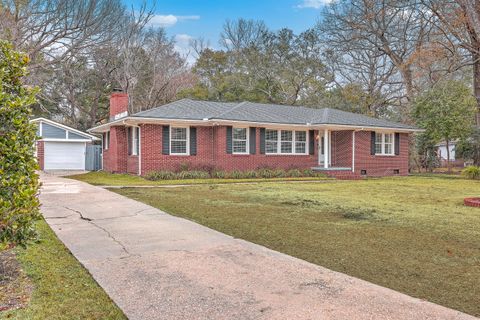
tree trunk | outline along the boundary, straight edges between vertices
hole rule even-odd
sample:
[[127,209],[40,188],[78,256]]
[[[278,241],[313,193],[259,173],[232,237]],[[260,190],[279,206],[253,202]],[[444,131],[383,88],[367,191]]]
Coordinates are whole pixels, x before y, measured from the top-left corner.
[[451,170],[450,156],[450,152],[449,145],[450,147],[449,140],[449,139],[444,140],[446,141],[446,145],[447,159],[447,170],[450,174]]
[[477,101],[476,125],[476,126],[480,128],[480,55],[479,50],[478,52],[473,54],[473,78],[474,94]]

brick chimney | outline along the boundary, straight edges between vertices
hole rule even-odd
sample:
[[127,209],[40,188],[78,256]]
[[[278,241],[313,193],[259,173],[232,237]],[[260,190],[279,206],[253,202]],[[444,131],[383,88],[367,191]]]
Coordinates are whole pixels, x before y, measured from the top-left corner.
[[110,106],[109,110],[110,114],[110,120],[115,120],[124,117],[128,115],[128,94],[117,89],[113,89],[115,90],[111,93],[110,100]]

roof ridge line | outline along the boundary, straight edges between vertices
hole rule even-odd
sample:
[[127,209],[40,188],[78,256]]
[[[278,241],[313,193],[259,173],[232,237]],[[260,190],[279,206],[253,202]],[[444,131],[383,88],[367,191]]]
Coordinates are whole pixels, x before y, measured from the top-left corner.
[[214,117],[210,118],[211,119],[215,119],[215,117],[220,117],[225,114],[234,110],[241,106],[242,106],[248,103],[248,101],[243,101],[234,106],[229,109],[228,110],[221,113]]

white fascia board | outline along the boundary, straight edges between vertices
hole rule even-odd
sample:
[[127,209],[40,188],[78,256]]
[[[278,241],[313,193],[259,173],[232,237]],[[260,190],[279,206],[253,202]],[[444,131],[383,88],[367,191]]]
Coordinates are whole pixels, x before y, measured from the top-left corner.
[[89,138],[88,141],[93,140],[99,140],[99,138],[87,133],[81,131],[62,124],[49,119],[43,118],[44,117],[40,117],[35,119],[30,120],[30,122],[36,123],[41,122],[45,122],[53,126],[58,127],[63,129]]
[[231,120],[215,119],[192,120],[188,119],[155,118],[128,117],[98,126],[87,130],[89,132],[99,133],[108,131],[111,126],[120,125],[156,124],[176,125],[203,126],[217,126],[221,125],[236,126],[260,126],[275,129],[286,129],[321,130],[327,129],[332,130],[345,130],[372,131],[372,130],[407,133],[416,132],[423,132],[426,130],[420,129],[399,128],[389,127],[361,126],[353,125],[321,124],[309,124],[311,123],[301,124],[273,123]]

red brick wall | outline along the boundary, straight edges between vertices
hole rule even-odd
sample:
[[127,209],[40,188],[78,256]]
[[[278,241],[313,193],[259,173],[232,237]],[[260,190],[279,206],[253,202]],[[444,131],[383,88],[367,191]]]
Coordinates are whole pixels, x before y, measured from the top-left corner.
[[260,154],[260,128],[256,128],[256,151],[255,155],[244,155],[226,154],[226,126],[220,126],[215,128],[215,140],[214,149],[215,165],[220,168],[227,171],[238,170],[252,170],[261,167],[271,167],[287,169],[292,168],[310,168],[318,165],[317,158],[317,146],[315,141],[314,155],[270,155]]
[[226,171],[239,170],[251,170],[266,166],[270,167],[285,168],[309,168],[317,165],[316,150],[315,145],[315,155],[268,155],[260,154],[260,137],[259,128],[257,128],[256,139],[256,155],[238,155],[226,153],[226,127],[222,126],[214,127],[197,127],[197,155],[186,156],[168,155],[162,155],[162,125],[145,124],[141,126],[141,148],[142,174],[157,170],[176,170],[183,164],[189,164],[192,168],[213,167]]
[[39,167],[40,170],[44,170],[44,141],[37,141],[37,159]]
[[352,168],[352,131],[335,131],[331,133],[331,148],[332,152],[331,159],[331,165],[337,167],[341,167]]
[[138,156],[136,155],[129,155],[127,158],[127,172],[131,174],[138,174]]
[[409,143],[409,135],[406,133],[400,133],[400,154],[392,156],[385,156],[371,155],[370,147],[371,141],[371,131],[358,131],[355,136],[355,172],[359,173],[363,170],[367,170],[367,176],[389,176],[394,174],[393,169],[400,169],[400,175],[408,175]]
[[120,92],[115,92],[111,94],[110,99],[110,117],[112,117],[123,112],[128,111],[128,96],[126,93]]
[[108,150],[103,150],[103,170],[108,172],[123,173],[127,172],[127,140],[126,127],[118,126],[114,126],[110,128],[110,141]]
[[[256,155],[238,155],[226,153],[226,126],[204,127],[197,127],[197,155],[162,155],[162,125],[145,124],[141,126],[141,165],[142,175],[155,170],[178,170],[183,164],[188,165],[192,168],[212,167],[228,171],[237,170],[251,170],[266,166],[285,169],[294,168],[309,168],[318,166],[317,149],[317,142],[315,140],[314,155],[270,155],[260,154],[260,127],[256,132]],[[367,171],[367,176],[376,176],[393,175],[393,169],[399,169],[402,176],[408,174],[408,134],[400,134],[400,156],[382,156],[370,155],[370,131],[360,131],[355,133],[355,173],[359,174],[362,169]],[[104,150],[104,170],[112,172],[121,172],[138,173],[138,156],[127,156],[127,148],[126,129],[122,127],[111,127],[109,150]],[[352,167],[352,131],[332,132],[332,165],[338,167]]]

